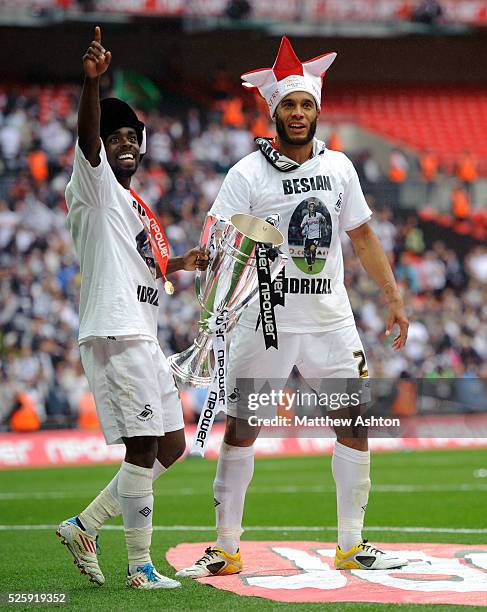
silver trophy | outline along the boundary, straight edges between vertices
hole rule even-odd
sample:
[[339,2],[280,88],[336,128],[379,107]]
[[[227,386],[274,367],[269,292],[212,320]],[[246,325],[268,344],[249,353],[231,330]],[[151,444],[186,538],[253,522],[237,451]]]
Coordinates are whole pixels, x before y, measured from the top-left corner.
[[[243,310],[258,296],[259,291],[255,255],[256,245],[261,242],[278,248],[285,240],[280,231],[270,223],[251,215],[238,213],[232,216],[230,222],[220,217],[207,215],[200,241],[200,246],[209,252],[209,264],[205,273],[197,272],[195,284],[197,296],[202,309],[199,324],[199,332],[193,344],[183,352],[170,356],[168,360],[173,373],[178,381],[206,388],[211,382],[209,357],[212,345],[212,336],[223,315],[226,319],[226,332],[234,326]],[[277,251],[277,257],[269,263],[272,281],[277,276],[287,261],[287,256]]]

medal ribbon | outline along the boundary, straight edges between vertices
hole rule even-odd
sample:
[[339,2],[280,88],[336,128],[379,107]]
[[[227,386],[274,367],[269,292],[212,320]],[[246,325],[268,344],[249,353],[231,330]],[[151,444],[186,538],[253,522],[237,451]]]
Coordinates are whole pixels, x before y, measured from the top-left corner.
[[147,232],[154,255],[158,263],[163,279],[168,283],[166,276],[167,265],[170,254],[170,249],[168,241],[163,228],[154,214],[148,206],[132,188],[129,192],[146,213],[148,220],[147,225],[139,213],[139,216]]

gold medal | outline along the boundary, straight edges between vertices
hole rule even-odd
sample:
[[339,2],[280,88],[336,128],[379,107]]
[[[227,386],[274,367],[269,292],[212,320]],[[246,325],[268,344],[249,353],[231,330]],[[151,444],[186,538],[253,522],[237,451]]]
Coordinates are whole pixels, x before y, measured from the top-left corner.
[[164,289],[166,293],[166,294],[171,295],[174,293],[174,286],[171,281],[167,280],[166,280],[164,284]]

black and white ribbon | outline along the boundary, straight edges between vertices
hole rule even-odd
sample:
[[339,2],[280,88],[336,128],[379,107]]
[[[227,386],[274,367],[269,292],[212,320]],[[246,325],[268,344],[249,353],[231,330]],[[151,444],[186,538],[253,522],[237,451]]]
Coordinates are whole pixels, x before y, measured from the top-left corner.
[[[284,173],[291,172],[298,169],[301,165],[283,154],[272,145],[273,139],[262,137],[258,137],[253,140],[259,148],[259,149],[269,163],[277,170]],[[325,144],[315,140],[320,148],[314,154],[323,155],[326,149]]]
[[227,407],[226,371],[227,367],[226,331],[229,320],[228,314],[225,310],[216,316],[214,322],[210,325],[210,329],[213,333],[212,342],[212,348],[214,360],[214,368],[212,374],[212,380],[200,416],[194,438],[190,454],[204,457],[207,444],[211,429],[216,415],[222,411],[226,413]]
[[259,289],[260,313],[259,318],[262,324],[266,350],[271,347],[278,348],[277,327],[275,318],[274,307],[273,290],[268,255],[268,247],[262,243],[257,243],[255,254]]

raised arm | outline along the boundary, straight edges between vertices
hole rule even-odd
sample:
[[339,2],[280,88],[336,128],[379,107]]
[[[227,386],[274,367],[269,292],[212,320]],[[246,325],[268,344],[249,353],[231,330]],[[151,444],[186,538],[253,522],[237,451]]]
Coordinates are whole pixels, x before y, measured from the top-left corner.
[[83,57],[84,81],[78,113],[78,133],[79,145],[85,157],[94,168],[100,163],[99,153],[100,147],[100,115],[99,82],[100,76],[107,70],[111,60],[111,53],[104,48],[101,43],[101,28],[96,25],[94,38]]
[[353,230],[347,232],[352,242],[354,250],[368,274],[383,293],[388,304],[388,311],[385,336],[389,336],[395,324],[399,326],[399,334],[395,337],[392,345],[395,350],[402,348],[406,342],[409,323],[405,313],[403,301],[396,283],[393,273],[386,255],[378,238],[367,222]]

